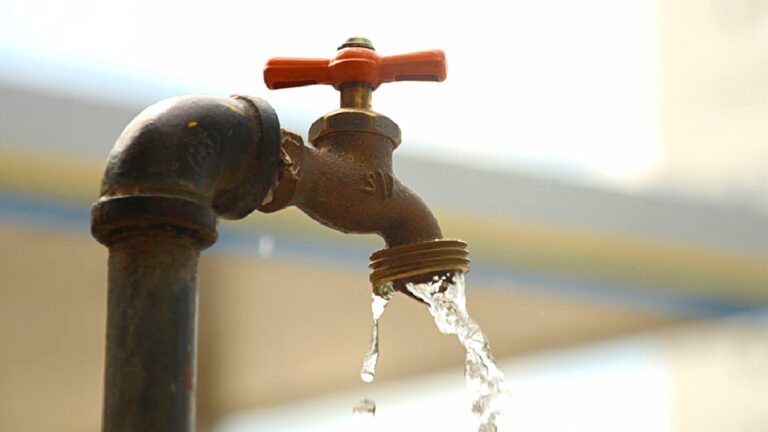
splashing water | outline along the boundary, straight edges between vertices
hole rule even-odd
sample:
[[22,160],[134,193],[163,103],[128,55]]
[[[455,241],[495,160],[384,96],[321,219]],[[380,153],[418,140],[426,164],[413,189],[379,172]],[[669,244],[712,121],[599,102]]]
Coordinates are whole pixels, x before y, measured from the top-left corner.
[[373,321],[369,346],[360,375],[362,381],[369,383],[373,381],[375,377],[375,370],[378,358],[379,350],[378,326],[379,320],[395,291],[391,283],[381,285],[375,289],[372,298],[372,306]]
[[466,306],[464,273],[458,272],[451,272],[440,277],[436,276],[431,282],[416,284],[409,283],[405,286],[413,295],[427,303],[438,328],[443,334],[456,334],[467,351],[465,366],[465,380],[473,399],[472,411],[479,416],[478,432],[497,432],[496,422],[501,412],[501,404],[508,395],[503,386],[503,375],[491,353],[489,343],[479,326],[468,314]]
[[[405,286],[413,295],[427,303],[438,328],[443,334],[456,334],[467,351],[465,363],[465,380],[473,399],[472,411],[479,416],[478,432],[497,432],[496,424],[501,412],[501,404],[508,395],[503,385],[504,377],[491,353],[489,343],[479,326],[469,315],[466,308],[466,303],[464,273],[452,272],[441,276],[436,276],[431,282],[416,284],[409,283]],[[378,322],[395,291],[391,282],[376,287],[372,296],[372,309],[373,321],[369,346],[360,375],[364,382],[369,383],[374,380],[379,351],[378,346]],[[369,399],[363,399],[352,409],[357,417],[373,418],[376,408],[375,402]]]

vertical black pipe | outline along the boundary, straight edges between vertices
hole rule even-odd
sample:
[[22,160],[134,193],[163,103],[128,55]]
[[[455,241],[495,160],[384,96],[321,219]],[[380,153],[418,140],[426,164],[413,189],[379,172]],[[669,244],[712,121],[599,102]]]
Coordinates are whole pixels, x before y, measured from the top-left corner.
[[103,431],[194,431],[194,412],[196,364],[197,282],[198,244],[190,239],[169,233],[147,232],[120,241],[110,246],[109,263],[108,310]]
[[238,219],[250,214],[263,200],[275,182],[279,163],[280,125],[272,108],[262,99],[240,96],[226,98],[191,96],[162,101],[142,112],[125,128],[110,154],[102,183],[100,200],[92,207],[92,233],[97,240],[109,248],[108,314],[103,418],[102,429],[106,432],[186,432],[194,430],[195,402],[197,301],[197,264],[200,251],[215,242],[217,218]]

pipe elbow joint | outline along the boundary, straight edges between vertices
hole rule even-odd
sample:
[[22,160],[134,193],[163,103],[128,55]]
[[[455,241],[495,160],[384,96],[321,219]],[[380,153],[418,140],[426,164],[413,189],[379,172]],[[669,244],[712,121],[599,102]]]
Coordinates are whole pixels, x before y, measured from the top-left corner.
[[101,243],[109,244],[134,227],[150,227],[187,231],[204,247],[215,241],[217,218],[240,219],[255,210],[267,194],[274,180],[279,161],[280,125],[274,110],[264,100],[243,96],[224,98],[204,96],[186,96],[164,100],[147,108],[129,123],[117,140],[109,156],[101,185],[100,198],[92,210],[92,232]]

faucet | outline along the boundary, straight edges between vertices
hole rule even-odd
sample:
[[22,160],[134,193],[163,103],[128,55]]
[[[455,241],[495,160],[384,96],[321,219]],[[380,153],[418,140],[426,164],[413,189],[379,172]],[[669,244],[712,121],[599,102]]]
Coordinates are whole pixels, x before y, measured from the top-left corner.
[[282,129],[274,109],[263,99],[238,94],[230,97],[188,96],[168,99],[148,107],[126,126],[108,157],[99,198],[91,210],[91,230],[95,238],[109,249],[108,266],[107,337],[102,430],[107,431],[193,431],[196,364],[197,295],[197,263],[200,251],[215,243],[218,218],[241,219],[255,210],[271,213],[294,205],[317,222],[345,233],[371,233],[380,235],[387,245],[370,256],[371,282],[375,290],[387,285],[410,295],[405,284],[422,282],[452,271],[468,271],[469,260],[465,242],[444,238],[435,217],[418,195],[397,180],[392,169],[392,154],[402,140],[398,124],[371,109],[372,92],[384,83],[399,81],[442,81],[446,78],[445,54],[438,50],[380,57],[366,38],[349,38],[332,59],[273,58],[266,64],[263,77],[270,90],[326,83],[340,91],[341,107],[322,116],[310,126],[307,147],[298,134]]
[[466,244],[460,241],[444,239],[438,223],[431,211],[419,196],[395,177],[392,166],[393,151],[401,144],[401,132],[397,124],[386,116],[372,110],[372,94],[381,84],[396,81],[443,81],[446,77],[446,61],[443,51],[435,50],[388,56],[378,56],[368,38],[349,38],[340,48],[333,59],[274,58],[267,62],[264,71],[264,80],[269,89],[279,89],[318,84],[331,85],[340,92],[340,108],[322,116],[309,127],[308,139],[312,146],[305,146],[299,135],[285,130],[281,144],[281,165],[271,194],[258,209],[264,212],[272,212],[293,205],[321,224],[345,233],[375,233],[384,238],[387,247],[373,254],[371,258],[371,281],[375,288],[386,282],[393,282],[397,290],[410,294],[404,287],[404,282],[431,278],[437,273],[452,270],[468,271]]

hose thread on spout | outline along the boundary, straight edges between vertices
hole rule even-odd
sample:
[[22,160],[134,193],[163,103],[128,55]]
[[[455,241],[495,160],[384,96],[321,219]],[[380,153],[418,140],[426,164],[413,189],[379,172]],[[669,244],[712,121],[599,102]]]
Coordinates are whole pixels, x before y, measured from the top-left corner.
[[448,271],[461,271],[465,273],[469,271],[469,264],[467,244],[461,240],[451,239],[439,239],[401,245],[380,250],[371,255],[369,267],[372,271],[370,279],[374,287],[390,281],[403,281],[408,278]]

